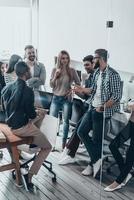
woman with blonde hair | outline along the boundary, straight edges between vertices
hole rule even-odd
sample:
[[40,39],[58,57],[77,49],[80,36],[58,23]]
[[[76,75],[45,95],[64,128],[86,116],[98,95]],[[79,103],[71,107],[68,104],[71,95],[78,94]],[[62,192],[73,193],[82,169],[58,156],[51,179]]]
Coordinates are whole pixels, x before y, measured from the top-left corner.
[[63,131],[62,148],[64,149],[68,135],[69,127],[69,120],[71,116],[72,106],[72,99],[71,86],[73,82],[78,85],[80,85],[80,81],[77,73],[76,70],[70,67],[70,57],[67,51],[63,50],[59,53],[57,60],[56,66],[57,67],[53,68],[50,81],[50,85],[53,89],[53,97],[50,109],[50,115],[57,117],[60,110],[64,111],[63,112],[63,116],[64,120],[63,125]]

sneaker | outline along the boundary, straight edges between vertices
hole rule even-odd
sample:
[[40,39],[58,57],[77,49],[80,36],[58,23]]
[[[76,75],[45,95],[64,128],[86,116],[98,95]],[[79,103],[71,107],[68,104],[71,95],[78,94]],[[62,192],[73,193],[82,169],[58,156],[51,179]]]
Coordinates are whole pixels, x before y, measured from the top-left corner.
[[75,158],[73,158],[68,155],[65,156],[60,160],[58,164],[60,165],[64,165],[68,164],[73,163],[76,161]]
[[101,165],[101,161],[103,160],[99,159],[96,163],[93,164],[93,177],[95,178],[99,171],[100,171]]
[[33,155],[30,154],[23,151],[21,151],[21,159],[25,160],[29,160],[33,158]]
[[125,186],[133,176],[131,175],[133,174],[129,173],[126,178],[123,182],[123,183],[120,184],[123,186]]
[[88,176],[93,174],[93,167],[90,165],[88,165],[81,173],[83,174],[81,175]]
[[60,156],[60,160],[61,160],[67,155],[68,149],[65,147]]

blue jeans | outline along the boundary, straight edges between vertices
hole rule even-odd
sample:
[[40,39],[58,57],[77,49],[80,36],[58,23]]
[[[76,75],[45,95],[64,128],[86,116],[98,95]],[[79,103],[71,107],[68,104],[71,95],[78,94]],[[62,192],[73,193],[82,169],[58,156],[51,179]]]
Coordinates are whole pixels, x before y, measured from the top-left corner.
[[72,102],[69,101],[66,97],[62,96],[58,96],[54,95],[52,101],[50,108],[50,115],[51,115],[58,118],[58,114],[61,109],[63,112],[63,116],[64,120],[63,125],[63,143],[67,143],[66,142],[68,136],[69,126],[69,119],[71,118],[72,110]]
[[[77,130],[77,133],[81,140],[84,144],[86,148],[91,159],[91,164],[93,164],[100,158],[101,158],[102,140],[103,121],[103,113],[96,112],[96,110],[92,109],[90,110],[88,110],[84,115],[81,121]],[[93,130],[93,134],[91,138],[89,135],[90,130],[91,130]]]

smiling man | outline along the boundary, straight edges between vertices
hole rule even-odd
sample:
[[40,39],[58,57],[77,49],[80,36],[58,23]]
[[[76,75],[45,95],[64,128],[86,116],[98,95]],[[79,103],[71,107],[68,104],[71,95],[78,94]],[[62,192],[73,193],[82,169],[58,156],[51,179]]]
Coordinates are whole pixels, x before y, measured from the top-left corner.
[[27,45],[25,48],[25,60],[27,64],[30,68],[30,71],[32,76],[28,81],[28,85],[31,87],[35,89],[39,89],[39,88],[41,85],[45,85],[46,76],[46,72],[44,64],[41,63],[37,61],[37,56],[36,49],[31,45]]

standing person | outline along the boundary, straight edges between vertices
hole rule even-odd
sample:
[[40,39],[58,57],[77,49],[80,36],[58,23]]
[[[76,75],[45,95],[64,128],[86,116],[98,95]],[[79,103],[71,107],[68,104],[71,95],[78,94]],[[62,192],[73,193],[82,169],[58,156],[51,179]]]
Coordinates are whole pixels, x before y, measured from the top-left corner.
[[46,70],[44,64],[41,63],[37,61],[37,57],[35,48],[31,45],[27,45],[25,48],[25,61],[29,67],[31,72],[32,77],[27,81],[29,86],[32,88],[36,90],[39,90],[41,85],[45,86],[46,74]]
[[[118,176],[115,181],[104,189],[105,191],[110,192],[119,189],[123,186],[132,178],[132,174],[130,172],[133,166],[134,162],[134,124],[134,102],[132,102],[130,106],[129,104],[129,108],[132,112],[130,119],[128,123],[124,129],[112,140],[109,147],[112,153],[115,160],[118,165],[120,172]],[[130,139],[130,146],[129,146],[126,154],[126,158],[124,159],[119,150],[120,147],[129,139]],[[124,184],[123,182],[124,180]]]
[[[88,100],[89,105],[89,109],[88,110],[83,117],[79,126],[77,130],[77,133],[81,140],[84,144],[90,157],[91,161],[90,163],[84,171],[89,172],[85,174],[92,175],[92,173],[95,178],[97,174],[100,169],[102,161],[101,162],[102,141],[103,121],[103,117],[104,115],[105,119],[110,118],[113,114],[115,112],[119,112],[120,110],[120,100],[122,96],[121,80],[119,75],[114,69],[109,66],[107,62],[108,54],[107,50],[103,49],[97,49],[95,52],[94,62],[98,64],[99,68],[94,72],[93,79],[93,83],[92,87],[91,94]],[[88,135],[90,130],[94,130],[93,131],[92,137]],[[104,112],[104,108],[105,106],[105,110]]]
[[16,63],[22,60],[22,59],[19,55],[15,54],[14,54],[10,57],[8,65],[7,70],[4,74],[4,77],[6,85],[16,80],[17,78],[15,71],[14,71]]
[[27,186],[30,191],[34,191],[33,190],[32,176],[37,174],[43,162],[44,162],[51,150],[51,145],[39,128],[44,117],[44,115],[43,111],[39,110],[35,110],[34,105],[34,94],[31,88],[26,85],[26,81],[31,77],[30,70],[27,64],[26,63],[21,61],[17,63],[15,68],[15,72],[17,76],[18,77],[16,81],[10,84],[3,88],[2,93],[2,99],[3,105],[6,115],[7,122],[8,126],[12,129],[12,133],[20,137],[24,137],[33,136],[33,144],[37,145],[40,149],[40,150],[33,163],[29,170],[27,175],[25,175]]
[[[85,99],[84,106],[84,111],[86,112],[88,108],[89,105],[87,100],[88,100],[90,93],[90,88],[92,85],[93,76],[94,70],[93,56],[91,55],[89,55],[83,58],[83,63],[86,73],[87,71],[88,77],[85,81],[85,88],[81,87],[82,86],[77,87],[77,91],[75,90],[77,95],[81,97],[83,99]],[[79,126],[83,117],[82,117],[77,124],[75,129],[74,130],[72,135],[68,142],[67,141],[66,147],[63,152],[59,161],[60,166],[61,165],[64,165],[75,162],[75,155],[79,146],[80,140],[80,139],[77,134],[77,129]]]
[[63,131],[62,148],[64,149],[68,135],[69,127],[69,120],[71,116],[72,106],[71,87],[72,83],[75,82],[75,84],[80,85],[80,81],[77,73],[74,68],[70,68],[70,57],[67,51],[63,50],[59,53],[57,60],[57,63],[55,68],[53,68],[50,81],[50,85],[53,89],[53,94],[54,94],[51,105],[50,110],[50,115],[57,117],[60,110],[62,109],[63,113],[64,120],[63,125]]

